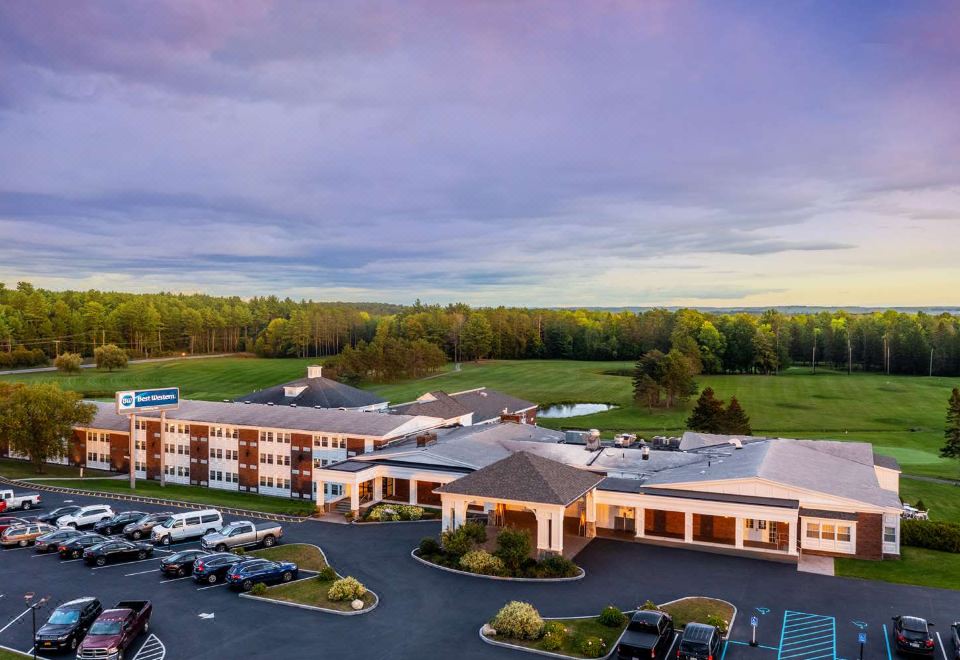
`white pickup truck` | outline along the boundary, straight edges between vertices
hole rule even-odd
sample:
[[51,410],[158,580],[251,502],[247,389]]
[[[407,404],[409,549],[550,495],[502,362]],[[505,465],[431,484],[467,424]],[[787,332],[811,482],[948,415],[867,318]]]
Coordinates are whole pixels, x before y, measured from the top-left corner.
[[0,512],[5,511],[9,511],[17,509],[28,510],[34,507],[40,506],[41,496],[37,493],[31,493],[19,495],[15,495],[14,490],[0,490]]
[[255,524],[249,521],[235,521],[214,532],[210,533],[204,536],[201,541],[201,549],[222,552],[241,547],[261,546],[268,548],[274,546],[283,534],[282,526],[268,523]]

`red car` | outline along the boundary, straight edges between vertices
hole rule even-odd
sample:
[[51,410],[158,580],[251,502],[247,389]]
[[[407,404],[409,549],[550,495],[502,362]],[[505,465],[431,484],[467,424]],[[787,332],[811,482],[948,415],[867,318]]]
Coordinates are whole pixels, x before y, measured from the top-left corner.
[[10,517],[0,517],[0,535],[9,527],[11,527],[30,524],[28,521],[20,518]]

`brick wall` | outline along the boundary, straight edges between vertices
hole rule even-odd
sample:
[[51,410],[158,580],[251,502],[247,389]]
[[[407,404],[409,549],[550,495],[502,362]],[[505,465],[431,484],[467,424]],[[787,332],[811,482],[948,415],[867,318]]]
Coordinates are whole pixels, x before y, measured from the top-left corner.
[[159,420],[148,419],[146,426],[146,471],[147,479],[154,480],[159,480],[161,472],[161,453],[163,450],[160,437],[161,426]]
[[209,426],[192,424],[190,426],[190,484],[208,486],[209,472]]
[[883,558],[882,544],[883,540],[883,514],[865,513],[858,513],[856,535],[856,557],[862,559],[879,560]]
[[306,498],[312,498],[312,436],[307,434],[292,433],[291,438],[291,496],[295,498],[302,496]]
[[238,451],[239,455],[239,467],[238,471],[240,491],[247,490],[255,493],[259,486],[259,474],[258,431],[253,429],[239,429]]
[[73,429],[72,436],[70,440],[70,445],[68,449],[68,456],[72,464],[82,466],[86,466],[86,430],[77,429]]
[[129,451],[129,433],[124,433],[110,432],[110,444],[111,468],[116,471],[125,472],[129,471],[130,458]]
[[365,453],[365,441],[360,438],[347,438],[347,448],[348,454],[352,452],[358,455]]

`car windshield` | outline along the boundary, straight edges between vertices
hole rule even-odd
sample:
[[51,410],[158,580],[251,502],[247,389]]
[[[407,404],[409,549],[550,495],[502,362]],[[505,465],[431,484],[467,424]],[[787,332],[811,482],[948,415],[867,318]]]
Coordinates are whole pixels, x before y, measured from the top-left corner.
[[174,525],[175,519],[171,518],[169,518],[165,520],[159,525],[165,528],[170,528]]
[[96,621],[91,627],[89,631],[89,635],[118,635],[121,631],[121,622],[112,620],[104,620],[102,621]]
[[56,609],[47,623],[58,625],[67,625],[76,623],[79,619],[79,610],[66,610]]
[[903,630],[911,632],[926,633],[926,624],[922,620],[913,618],[906,618],[902,620],[903,626]]
[[705,642],[699,641],[695,641],[685,640],[680,643],[680,650],[683,652],[698,652],[706,650],[707,646]]

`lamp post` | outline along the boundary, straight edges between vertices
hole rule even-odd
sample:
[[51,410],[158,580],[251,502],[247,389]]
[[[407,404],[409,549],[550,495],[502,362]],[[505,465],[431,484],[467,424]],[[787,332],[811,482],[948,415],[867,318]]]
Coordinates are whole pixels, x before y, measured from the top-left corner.
[[29,592],[23,597],[28,607],[31,611],[32,619],[32,636],[31,640],[33,647],[33,658],[36,660],[37,656],[36,643],[36,610],[42,607],[51,598],[48,596],[42,598],[34,603],[35,594],[33,592]]

